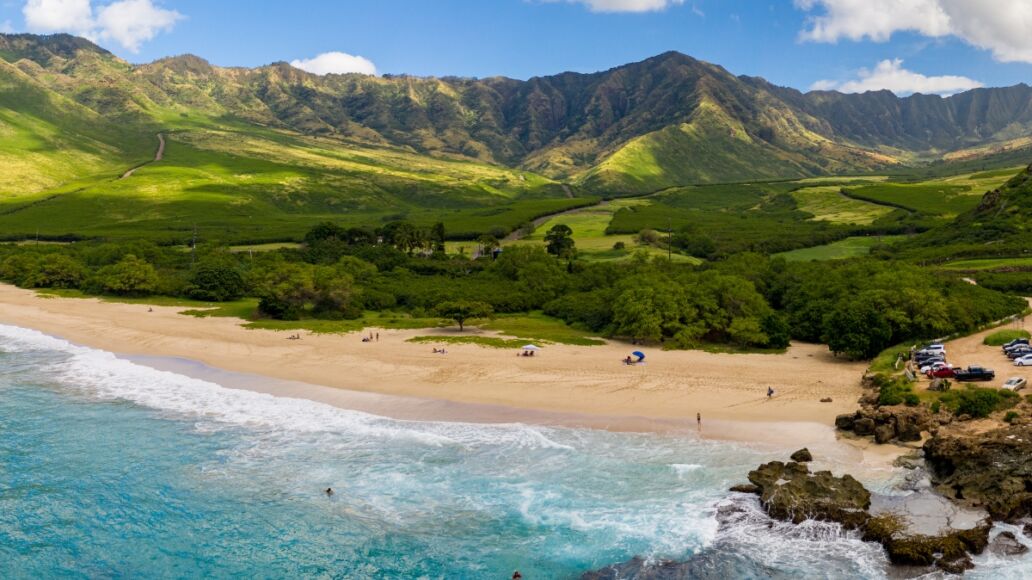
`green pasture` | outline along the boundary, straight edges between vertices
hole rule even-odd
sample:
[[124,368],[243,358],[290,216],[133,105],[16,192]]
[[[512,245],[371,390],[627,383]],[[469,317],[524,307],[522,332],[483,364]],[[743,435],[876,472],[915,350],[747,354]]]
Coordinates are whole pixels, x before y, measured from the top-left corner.
[[851,237],[828,244],[809,248],[805,248],[777,254],[789,261],[818,261],[842,259],[864,256],[869,254],[872,248],[880,244],[890,244],[906,237],[904,236],[858,236]]
[[996,270],[1010,268],[1032,269],[1032,257],[1016,257],[1012,258],[997,258],[975,259],[961,260],[949,262],[941,265],[940,268],[948,270],[961,271],[981,271]]
[[791,193],[801,211],[811,214],[814,220],[843,224],[851,224],[868,225],[892,212],[892,208],[874,204],[850,198],[842,195],[840,186],[819,186],[797,189]]

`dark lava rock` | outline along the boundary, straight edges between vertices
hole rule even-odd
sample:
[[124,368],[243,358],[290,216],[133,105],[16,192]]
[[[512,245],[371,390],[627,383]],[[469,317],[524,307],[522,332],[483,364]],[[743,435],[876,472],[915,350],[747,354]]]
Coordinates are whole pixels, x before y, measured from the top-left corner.
[[864,417],[856,420],[853,425],[853,430],[857,435],[866,436],[874,434],[876,426],[875,420],[868,417]]
[[761,490],[758,486],[751,484],[741,484],[733,486],[728,490],[734,492],[753,494],[759,494]]
[[1027,537],[1032,538],[1032,523],[1026,523],[1023,527],[1023,534]]
[[1019,542],[1013,533],[1008,531],[1004,531],[999,534],[989,545],[990,552],[1002,556],[1016,556],[1024,554],[1028,552],[1030,548]]
[[881,444],[886,444],[895,438],[896,432],[894,427],[890,424],[883,424],[875,428],[874,434],[876,443]]
[[928,566],[935,565],[948,572],[962,571],[971,567],[969,553],[979,554],[984,551],[987,545],[992,522],[988,518],[972,529],[964,530],[955,530],[943,536],[909,535],[905,534],[905,526],[898,516],[890,515],[882,515],[870,518],[863,530],[863,540],[877,542],[884,546],[891,562],[898,565],[919,566]]
[[922,437],[921,432],[922,430],[916,422],[910,421],[900,422],[897,431],[897,437],[900,442],[909,442],[920,441]]
[[760,489],[760,499],[769,515],[774,518],[799,523],[807,519],[812,519],[837,522],[849,529],[855,529],[863,525],[869,516],[870,494],[856,479],[849,475],[835,477],[828,471],[822,471],[811,474],[805,464],[795,462],[785,463],[775,461],[763,465],[748,474],[749,481]]
[[1032,426],[1012,426],[974,435],[937,435],[925,443],[923,447],[933,483],[944,495],[978,506],[984,506],[994,519],[1013,521],[1032,514],[1032,452]]
[[842,415],[838,415],[835,420],[835,424],[837,429],[845,431],[849,431],[853,430],[854,426],[855,418],[855,414],[844,414]]
[[814,461],[812,455],[808,448],[802,448],[791,455],[790,458],[793,461],[803,463],[810,462]]

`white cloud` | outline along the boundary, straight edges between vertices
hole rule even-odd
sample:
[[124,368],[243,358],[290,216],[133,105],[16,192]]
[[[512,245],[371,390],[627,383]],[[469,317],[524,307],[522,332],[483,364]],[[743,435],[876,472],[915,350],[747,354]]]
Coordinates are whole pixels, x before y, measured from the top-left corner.
[[294,60],[290,64],[295,67],[317,75],[356,73],[371,75],[377,75],[375,64],[364,57],[351,55],[340,52],[327,52],[310,59]]
[[157,7],[149,0],[122,0],[100,8],[96,20],[100,38],[114,40],[132,52],[138,52],[141,44],[152,39],[161,32],[171,31],[177,22],[184,17],[178,12]]
[[795,5],[803,11],[812,12],[820,9],[821,13],[808,17],[807,26],[800,34],[800,39],[818,42],[835,42],[842,38],[858,41],[866,38],[878,42],[888,41],[895,32],[908,31],[930,37],[954,36],[976,47],[991,51],[996,59],[1005,62],[1032,62],[1032,15],[1032,2],[1024,0],[795,0]]
[[[622,12],[639,13],[661,11],[666,9],[672,6],[684,4],[684,0],[566,0],[567,2],[580,3],[586,5],[591,12],[606,13],[617,13]],[[543,0],[547,2],[553,2],[558,0]]]
[[23,13],[28,30],[41,33],[66,32],[83,35],[90,34],[94,26],[92,8],[90,0],[28,0],[23,7]]
[[819,80],[810,87],[814,90],[836,90],[846,93],[857,93],[887,89],[899,95],[907,95],[915,93],[948,95],[984,86],[981,82],[966,77],[950,75],[938,76],[928,76],[905,69],[901,59],[881,60],[872,71],[866,68],[858,70],[858,79],[846,81]]
[[158,7],[150,0],[119,0],[95,8],[90,0],[27,0],[22,9],[28,31],[40,33],[66,32],[97,40],[113,40],[132,52],[138,52],[141,44],[152,39],[159,33],[171,31],[176,22],[184,18],[179,12]]

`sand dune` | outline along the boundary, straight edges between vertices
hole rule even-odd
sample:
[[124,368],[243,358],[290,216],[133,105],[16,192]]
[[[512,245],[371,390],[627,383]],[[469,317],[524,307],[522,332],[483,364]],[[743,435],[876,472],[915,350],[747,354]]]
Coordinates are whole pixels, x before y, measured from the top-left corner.
[[[646,349],[648,365],[626,367],[620,361],[633,347],[617,343],[591,347],[549,345],[532,358],[516,356],[516,352],[469,345],[448,345],[448,355],[432,354],[432,344],[405,342],[408,338],[419,335],[456,333],[448,329],[395,331],[380,329],[380,342],[362,343],[360,335],[305,335],[302,341],[285,340],[289,332],[244,329],[236,319],[218,318],[199,319],[178,314],[181,309],[110,303],[89,299],[43,298],[28,290],[2,285],[0,289],[0,323],[33,328],[81,344],[123,354],[184,357],[223,369],[352,390],[546,411],[672,419],[693,418],[700,411],[705,419],[759,421],[813,421],[829,424],[836,414],[854,410],[860,393],[859,380],[866,365],[838,360],[820,345],[795,344],[783,355],[740,355]],[[768,385],[777,391],[773,400],[765,397]],[[834,403],[819,403],[822,397],[833,397]]]

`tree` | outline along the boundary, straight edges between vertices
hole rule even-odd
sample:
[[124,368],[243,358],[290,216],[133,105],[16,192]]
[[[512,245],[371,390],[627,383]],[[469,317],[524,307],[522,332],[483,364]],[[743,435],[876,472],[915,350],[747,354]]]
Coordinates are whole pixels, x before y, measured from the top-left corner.
[[259,298],[259,309],[262,313],[277,319],[288,320],[296,320],[300,318],[306,305],[315,295],[315,285],[311,266],[286,262],[271,263],[258,277],[256,292]]
[[436,253],[444,253],[446,250],[445,241],[446,243],[446,232],[444,222],[437,222],[433,227],[431,236],[433,244],[433,251]]
[[120,295],[140,295],[153,293],[157,288],[159,280],[158,274],[152,265],[146,261],[132,254],[128,254],[117,263],[100,269],[96,275],[101,288],[105,292]]
[[459,326],[461,331],[463,331],[465,322],[470,319],[481,318],[487,318],[493,316],[493,309],[489,304],[477,301],[458,300],[440,303],[435,309],[436,315],[455,321]]
[[564,224],[557,224],[550,229],[546,234],[544,238],[548,253],[561,258],[572,258],[575,252],[575,243],[572,237],[573,232],[571,228]]
[[869,300],[855,299],[837,306],[827,317],[824,324],[824,341],[835,354],[842,353],[854,359],[867,359],[872,358],[890,345],[892,334],[891,326],[875,303]]
[[238,299],[246,293],[247,286],[243,277],[238,268],[227,259],[215,258],[201,261],[190,278],[190,284],[187,290],[188,296],[196,300],[213,301],[219,302]]

